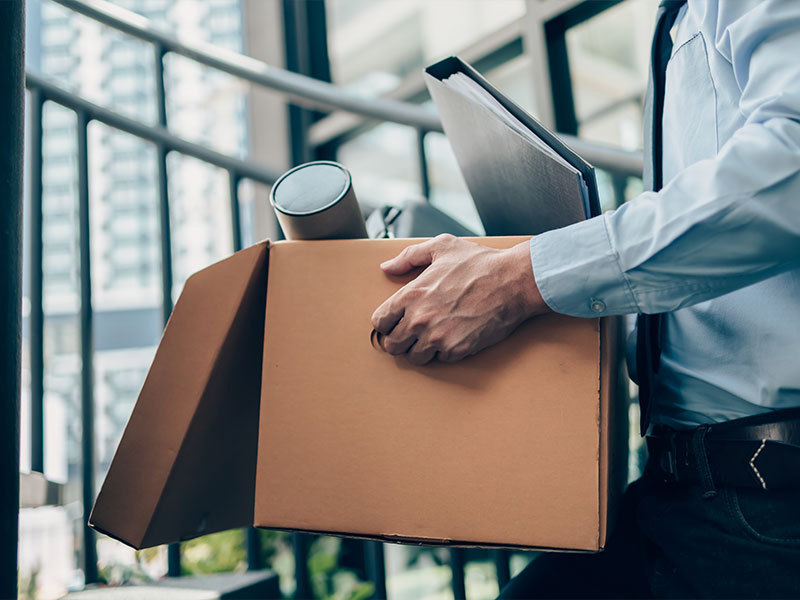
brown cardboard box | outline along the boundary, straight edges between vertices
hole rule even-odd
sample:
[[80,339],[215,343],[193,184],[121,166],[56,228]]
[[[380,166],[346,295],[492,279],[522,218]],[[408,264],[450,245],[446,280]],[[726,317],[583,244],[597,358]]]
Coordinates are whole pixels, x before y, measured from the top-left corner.
[[[340,240],[260,243],[191,276],[178,301],[91,516],[91,526],[138,549],[246,525],[360,536],[390,541],[594,551],[605,545],[607,516],[620,485],[612,470],[613,386],[616,376],[614,327],[603,321],[553,315],[528,321],[507,340],[461,362],[417,367],[375,349],[370,342],[370,314],[385,298],[414,276],[389,278],[377,266],[415,240]],[[481,238],[480,244],[507,248],[525,238]]]

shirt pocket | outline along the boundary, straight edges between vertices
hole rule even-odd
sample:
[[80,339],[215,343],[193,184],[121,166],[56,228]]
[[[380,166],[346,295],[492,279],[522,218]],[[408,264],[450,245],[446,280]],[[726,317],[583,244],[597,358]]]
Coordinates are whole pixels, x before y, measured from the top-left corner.
[[716,93],[711,75],[705,41],[701,33],[696,32],[674,50],[667,67],[663,119],[663,160],[665,184],[682,170],[698,161],[714,157],[718,150],[718,137],[716,113]]

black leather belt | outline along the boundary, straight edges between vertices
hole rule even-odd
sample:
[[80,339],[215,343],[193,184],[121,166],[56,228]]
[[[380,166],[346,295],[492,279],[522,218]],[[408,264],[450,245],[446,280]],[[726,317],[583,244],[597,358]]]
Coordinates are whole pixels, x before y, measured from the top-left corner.
[[705,483],[704,472],[708,468],[714,485],[720,487],[753,487],[766,489],[800,488],[800,407],[709,425],[686,431],[657,426],[646,439],[650,456],[648,470],[656,472],[666,483],[681,484]]

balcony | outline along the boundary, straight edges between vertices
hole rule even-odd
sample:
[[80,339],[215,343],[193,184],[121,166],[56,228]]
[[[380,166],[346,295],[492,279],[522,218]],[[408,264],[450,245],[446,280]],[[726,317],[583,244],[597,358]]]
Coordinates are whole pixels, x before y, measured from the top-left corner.
[[[652,15],[632,1],[581,2],[576,0],[511,1],[499,12],[478,3],[454,39],[427,39],[425,32],[445,14],[437,3],[374,3],[357,10],[342,0],[314,3],[291,0],[260,6],[257,0],[227,0],[196,16],[185,3],[129,2],[124,4],[153,15],[148,19],[104,0],[41,0],[28,5],[28,32],[25,222],[23,275],[21,437],[11,430],[18,392],[3,392],[2,437],[21,443],[21,470],[44,474],[45,494],[34,494],[22,510],[19,547],[15,535],[2,536],[0,557],[10,565],[19,550],[20,593],[46,598],[107,583],[145,583],[217,572],[280,572],[282,594],[295,597],[490,598],[534,555],[500,550],[411,548],[297,533],[236,530],[137,554],[86,527],[90,508],[136,397],[160,333],[186,278],[194,271],[279,230],[265,200],[265,191],[288,166],[311,159],[337,159],[351,167],[365,206],[396,203],[410,197],[421,198],[478,231],[481,226],[422,83],[419,67],[451,51],[463,56],[563,137],[570,146],[599,168],[603,207],[614,208],[640,189],[639,116],[645,66],[630,63],[624,48],[591,61],[596,35],[633,17],[645,21]],[[88,40],[90,35],[123,53],[127,66],[116,71],[90,49],[65,56],[63,40]],[[3,475],[15,482],[20,468],[11,449],[3,449]],[[626,84],[609,91],[597,68]],[[263,19],[268,34],[257,35],[247,17]],[[410,35],[388,38],[396,18]],[[59,58],[47,53],[47,44],[59,44]],[[638,48],[648,40],[632,38],[627,43]],[[15,349],[2,358],[14,367]],[[365,47],[375,48],[376,57],[364,56]],[[147,103],[125,98],[138,93]],[[273,8],[280,20],[266,20]]]

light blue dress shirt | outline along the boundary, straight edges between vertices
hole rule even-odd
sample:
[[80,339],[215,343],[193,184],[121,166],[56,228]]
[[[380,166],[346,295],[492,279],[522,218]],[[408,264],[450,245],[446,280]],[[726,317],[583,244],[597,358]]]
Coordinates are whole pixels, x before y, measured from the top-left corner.
[[545,301],[554,311],[580,317],[667,312],[660,370],[656,378],[652,422],[684,428],[800,405],[800,0],[689,0],[676,21],[673,52],[667,68],[663,122],[663,188],[659,193],[646,192],[616,210],[599,217],[534,237],[531,242],[534,276]]

